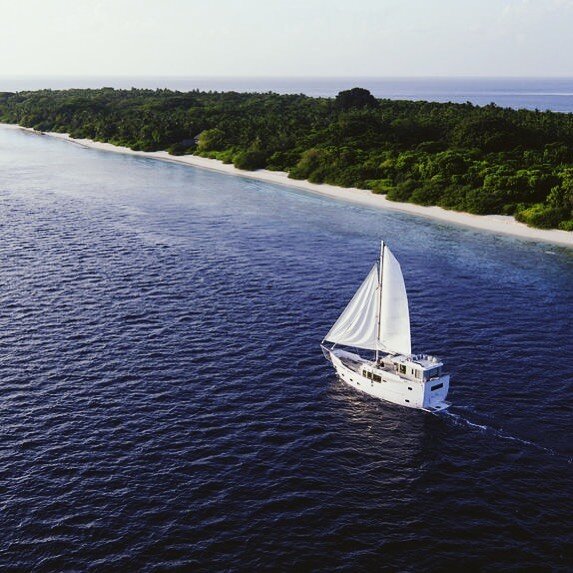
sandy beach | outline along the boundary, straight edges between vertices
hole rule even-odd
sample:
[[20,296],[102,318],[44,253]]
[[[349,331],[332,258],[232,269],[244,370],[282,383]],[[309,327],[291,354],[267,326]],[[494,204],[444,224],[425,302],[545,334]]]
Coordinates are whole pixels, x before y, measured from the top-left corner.
[[494,215],[475,215],[447,210],[434,206],[430,207],[389,201],[382,195],[375,194],[370,191],[354,188],[344,188],[326,184],[315,184],[305,181],[289,179],[287,173],[264,170],[250,171],[240,170],[230,164],[225,164],[218,160],[189,155],[183,156],[174,156],[164,151],[151,152],[135,151],[128,148],[86,139],[75,139],[66,134],[50,132],[43,134],[32,129],[10,124],[0,124],[4,128],[25,130],[40,135],[45,135],[67,141],[87,148],[132,155],[172,162],[231,175],[243,177],[291,187],[342,201],[346,201],[371,207],[408,213],[414,215],[436,219],[448,224],[465,226],[493,233],[509,235],[532,241],[546,242],[573,248],[573,232],[554,230],[535,229],[517,221],[512,216]]

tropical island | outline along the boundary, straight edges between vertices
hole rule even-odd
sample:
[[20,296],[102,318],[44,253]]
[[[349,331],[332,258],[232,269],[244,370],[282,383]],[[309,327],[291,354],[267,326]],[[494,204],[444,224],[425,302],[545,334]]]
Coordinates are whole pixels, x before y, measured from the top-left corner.
[[511,215],[530,226],[573,231],[573,114],[501,108],[493,104],[481,108],[468,102],[463,104],[377,99],[361,87],[341,92],[334,98],[315,98],[302,95],[281,95],[274,93],[213,92],[101,88],[0,93],[0,121],[44,131],[69,133],[72,138],[96,140],[141,151],[167,150],[171,155],[192,155],[221,160],[243,170],[286,171],[292,179],[370,190],[393,200],[483,215],[490,214]]

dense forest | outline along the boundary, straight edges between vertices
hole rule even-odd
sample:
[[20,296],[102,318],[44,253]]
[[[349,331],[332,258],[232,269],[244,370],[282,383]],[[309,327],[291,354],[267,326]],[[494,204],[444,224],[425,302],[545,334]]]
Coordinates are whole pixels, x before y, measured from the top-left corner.
[[379,100],[360,87],[340,93],[336,98],[313,98],[302,95],[227,93],[103,88],[99,89],[0,93],[0,120],[44,131],[66,132],[76,138],[88,138],[147,151],[166,150],[173,154],[193,154],[220,159],[242,169],[252,170],[262,168],[288,171],[291,178],[369,189],[392,200],[431,205],[478,214],[509,214],[532,226],[573,230],[573,114],[507,109],[490,104],[484,107],[464,104]]

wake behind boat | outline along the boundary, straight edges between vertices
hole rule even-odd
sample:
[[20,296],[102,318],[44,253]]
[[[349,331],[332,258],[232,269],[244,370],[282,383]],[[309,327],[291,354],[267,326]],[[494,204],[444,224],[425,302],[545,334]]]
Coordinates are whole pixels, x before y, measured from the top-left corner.
[[[446,400],[449,387],[450,376],[442,372],[443,364],[437,357],[421,354],[411,354],[409,309],[405,286],[400,264],[386,245],[382,241],[379,264],[375,264],[354,296],[322,342],[321,347],[325,356],[333,365],[339,377],[349,385],[373,396],[401,405],[433,412],[444,410],[450,405]],[[374,356],[368,359],[351,350],[374,352]]]

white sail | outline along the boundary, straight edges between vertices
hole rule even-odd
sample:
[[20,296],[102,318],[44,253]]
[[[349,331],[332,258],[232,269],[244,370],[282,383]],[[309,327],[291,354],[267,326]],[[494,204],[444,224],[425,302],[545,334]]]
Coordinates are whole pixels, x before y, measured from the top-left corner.
[[380,279],[378,275],[378,265],[374,265],[366,278],[325,338],[326,341],[338,344],[372,350],[378,350],[400,354],[411,355],[411,348],[409,310],[406,291],[400,264],[388,248],[383,248],[382,290],[380,295]]
[[404,281],[400,265],[390,250],[386,247],[384,253],[383,261],[381,315],[379,340],[382,348],[396,353],[407,355],[411,354],[410,324],[408,302]]
[[376,263],[350,302],[326,336],[326,341],[353,347],[376,350],[378,345],[378,319],[377,315],[379,300],[378,288],[379,284],[378,275],[378,267]]

